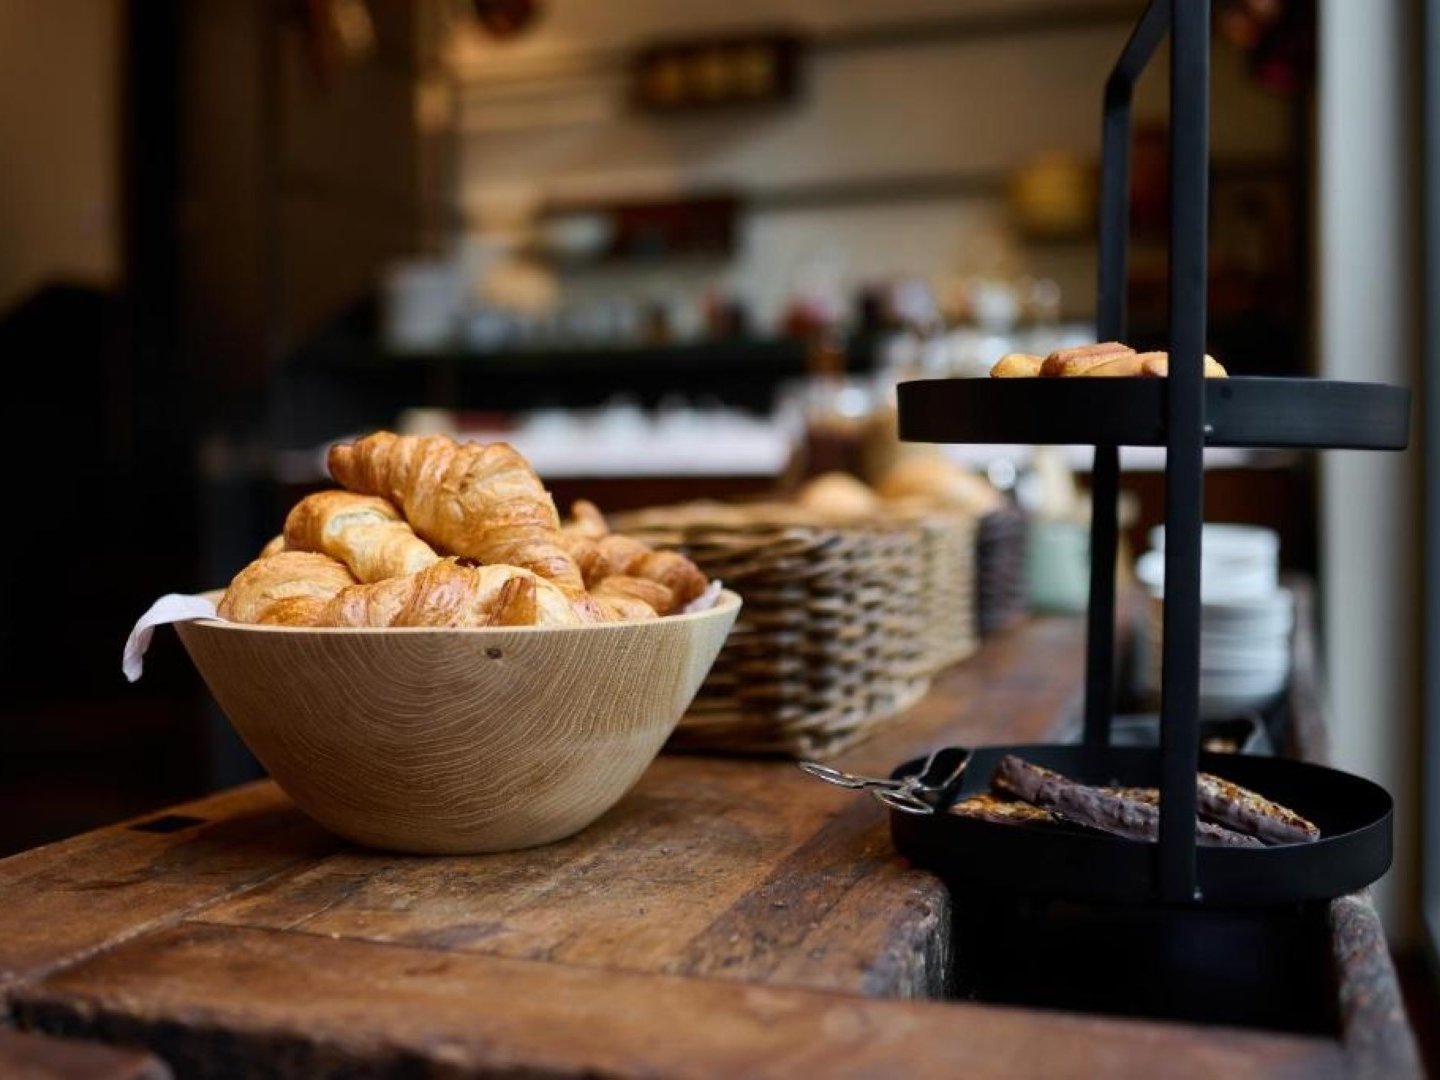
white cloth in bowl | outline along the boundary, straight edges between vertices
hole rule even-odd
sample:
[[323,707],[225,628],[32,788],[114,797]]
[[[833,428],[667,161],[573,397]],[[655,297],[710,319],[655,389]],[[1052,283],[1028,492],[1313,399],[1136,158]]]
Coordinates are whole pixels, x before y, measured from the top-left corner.
[[143,662],[157,626],[203,618],[216,618],[216,608],[214,602],[206,597],[186,594],[168,594],[155,601],[136,623],[125,644],[122,661],[122,670],[127,680],[133,683],[143,675]]

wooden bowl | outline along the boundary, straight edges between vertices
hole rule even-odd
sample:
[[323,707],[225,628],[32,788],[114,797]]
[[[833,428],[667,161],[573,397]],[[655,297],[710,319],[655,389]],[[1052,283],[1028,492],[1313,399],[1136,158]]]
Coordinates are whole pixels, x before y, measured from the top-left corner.
[[739,612],[740,598],[727,590],[712,610],[651,621],[566,628],[446,629],[363,629],[266,627],[205,620],[177,624],[180,637],[215,698],[251,750],[296,804],[333,832],[364,845],[417,853],[480,853],[534,846],[567,837],[591,823],[620,799],[659,752],[706,676]]

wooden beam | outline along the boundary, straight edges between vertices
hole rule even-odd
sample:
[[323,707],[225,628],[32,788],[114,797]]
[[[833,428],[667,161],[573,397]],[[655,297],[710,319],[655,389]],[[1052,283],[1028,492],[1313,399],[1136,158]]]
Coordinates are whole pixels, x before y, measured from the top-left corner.
[[1134,1077],[1339,1076],[1339,1051],[1330,1040],[953,1004],[876,1000],[804,990],[754,987],[723,980],[628,973],[353,941],[309,934],[195,925],[175,927],[119,946],[16,994],[16,1011],[25,1025],[74,1031],[103,1030],[112,1037],[140,1042],[163,1054],[183,1076],[249,1064],[257,1074],[293,1076],[339,1075],[362,1066],[367,1075],[414,1074],[716,1077],[875,1076],[999,1078],[1026,1075]]
[[169,1080],[173,1075],[168,1067],[152,1054],[140,1050],[112,1047],[95,1042],[58,1038],[0,1028],[0,1075],[18,1080]]

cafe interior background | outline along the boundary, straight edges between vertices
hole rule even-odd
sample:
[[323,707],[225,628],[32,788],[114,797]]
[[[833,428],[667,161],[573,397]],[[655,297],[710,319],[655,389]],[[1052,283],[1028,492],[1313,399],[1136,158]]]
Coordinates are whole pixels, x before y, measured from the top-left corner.
[[[0,855],[258,775],[171,636],[161,635],[143,683],[126,685],[117,661],[130,622],[160,593],[222,585],[276,529],[296,495],[318,484],[326,442],[375,427],[505,434],[530,456],[563,505],[581,493],[616,511],[693,497],[742,498],[791,487],[822,468],[857,464],[845,433],[882,412],[896,381],[920,375],[981,375],[1001,352],[1094,339],[1096,170],[1102,81],[1138,10],[1132,0],[632,0],[623,4],[565,0],[146,0],[7,0],[0,4],[0,347],[7,370],[8,509],[0,613]],[[1397,795],[1397,863],[1376,893],[1394,948],[1408,964],[1440,935],[1440,698],[1432,665],[1437,606],[1429,581],[1437,482],[1424,436],[1437,356],[1435,241],[1440,178],[1424,169],[1440,120],[1427,99],[1419,4],[1234,0],[1215,5],[1209,348],[1237,374],[1319,374],[1413,385],[1419,436],[1405,455],[1216,457],[1209,472],[1207,520],[1261,524],[1279,533],[1283,566],[1316,582],[1334,759]],[[1129,294],[1133,342],[1163,346],[1166,330],[1166,66],[1161,58],[1138,91]],[[1127,458],[1128,558],[1144,550],[1163,505],[1157,457]],[[1024,447],[956,450],[1022,504],[1044,464]],[[1083,488],[1086,458],[1061,455]]]

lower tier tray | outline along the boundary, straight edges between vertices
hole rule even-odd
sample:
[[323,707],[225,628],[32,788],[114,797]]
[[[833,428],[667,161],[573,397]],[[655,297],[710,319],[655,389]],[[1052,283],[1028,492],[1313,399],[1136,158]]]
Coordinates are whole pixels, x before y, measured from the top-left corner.
[[[1008,378],[936,379],[905,382],[898,386],[899,431],[901,440],[940,443],[1165,445],[1166,378],[1129,378]],[[1400,450],[1409,442],[1410,391],[1381,384],[1298,378],[1237,377],[1205,380],[1206,446]]]
[[[1160,770],[1159,752],[1152,748],[1108,748],[1097,752],[1073,745],[1031,744],[977,749],[948,748],[932,763],[933,775],[947,775],[967,752],[972,755],[961,779],[935,814],[922,815],[891,810],[891,832],[896,848],[913,863],[937,874],[950,886],[1063,899],[1123,904],[1156,903],[1157,845],[1068,827],[1040,828],[981,821],[944,812],[952,802],[987,791],[999,759],[1010,752],[1082,782],[1099,785],[1157,786]],[[1279,758],[1201,753],[1199,768],[1255,791],[1298,812],[1321,828],[1321,838],[1314,842],[1259,848],[1197,847],[1198,905],[1218,907],[1265,906],[1335,898],[1366,887],[1385,873],[1392,860],[1392,799],[1381,787],[1367,780],[1325,767]],[[896,779],[921,771],[925,759],[914,759],[895,770]]]

